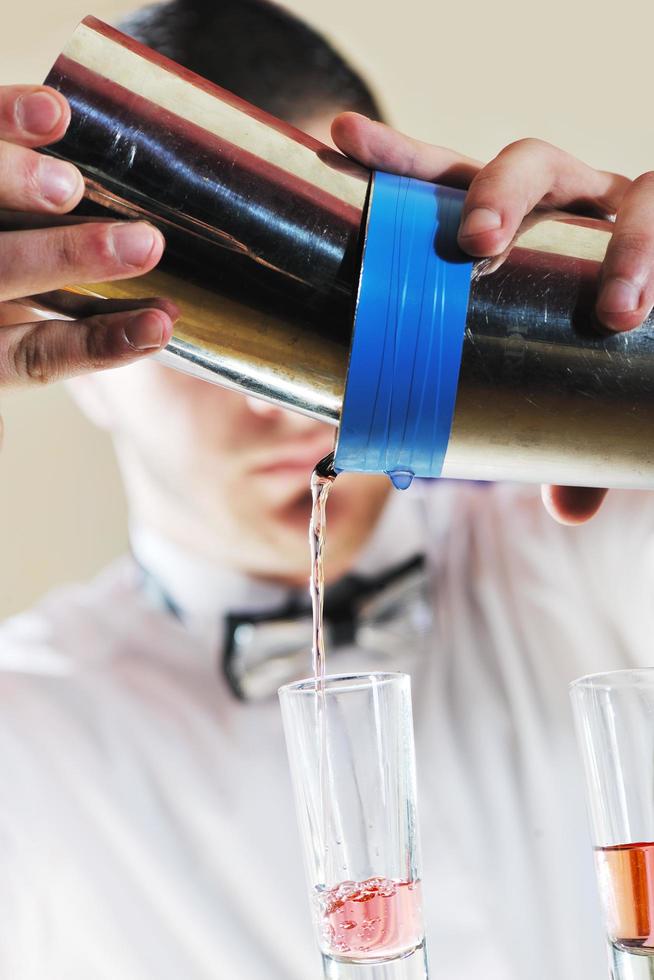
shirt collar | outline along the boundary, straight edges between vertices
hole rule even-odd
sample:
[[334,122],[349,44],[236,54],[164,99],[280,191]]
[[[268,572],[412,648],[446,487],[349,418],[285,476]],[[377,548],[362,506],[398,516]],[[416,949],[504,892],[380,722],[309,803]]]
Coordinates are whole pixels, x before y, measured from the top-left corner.
[[[211,562],[187,550],[163,535],[143,525],[135,525],[129,530],[132,551],[138,564],[148,572],[179,612],[186,628],[216,649],[222,636],[222,624],[227,613],[276,610],[285,604],[293,594],[302,597],[308,593],[309,558],[307,545],[307,589],[294,590],[287,587],[251,578],[227,566]],[[415,492],[391,492],[377,525],[350,571],[366,576],[380,573],[425,550],[425,533],[422,496],[417,487]]]

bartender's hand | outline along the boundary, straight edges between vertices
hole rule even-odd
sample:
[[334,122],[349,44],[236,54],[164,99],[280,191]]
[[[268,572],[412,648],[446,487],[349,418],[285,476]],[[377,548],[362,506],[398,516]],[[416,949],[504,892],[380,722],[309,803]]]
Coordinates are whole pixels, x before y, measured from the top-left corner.
[[[135,310],[77,321],[15,322],[33,315],[9,302],[68,285],[134,277],[149,271],[159,262],[164,246],[163,236],[146,222],[95,222],[0,232],[0,387],[47,382],[92,370],[112,367],[131,362],[164,347],[171,335],[174,307],[163,302],[161,308]],[[51,88],[30,86],[0,87],[0,210],[5,211],[2,224],[19,223],[20,217],[6,212],[27,212],[52,218],[70,211],[79,203],[84,190],[82,176],[73,165],[35,152],[34,148],[52,143],[62,138],[71,119],[67,100]]]
[[[642,323],[654,305],[654,173],[646,173],[634,181],[620,175],[594,169],[548,143],[532,139],[521,140],[504,148],[495,159],[485,165],[445,148],[429,145],[401,134],[384,125],[354,113],[344,113],[334,120],[332,135],[339,149],[368,167],[469,189],[465,200],[458,242],[463,250],[476,258],[498,255],[508,247],[525,216],[538,205],[615,218],[615,229],[603,265],[596,307],[599,322],[614,332],[634,329]],[[606,489],[543,486],[543,500],[550,513],[562,523],[576,524],[586,521],[597,512],[606,494]]]

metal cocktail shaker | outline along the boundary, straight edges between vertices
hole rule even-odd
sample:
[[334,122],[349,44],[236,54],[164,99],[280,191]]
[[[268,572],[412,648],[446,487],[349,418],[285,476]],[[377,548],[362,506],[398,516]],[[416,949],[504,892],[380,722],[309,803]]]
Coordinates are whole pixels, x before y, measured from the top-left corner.
[[472,264],[455,246],[462,192],[366,171],[336,152],[178,66],[95,19],[87,18],[77,29],[46,80],[70,100],[73,120],[64,139],[48,151],[75,163],[85,175],[88,191],[77,213],[102,218],[146,218],[162,229],[168,243],[160,267],[140,279],[83,286],[35,298],[35,303],[72,316],[93,313],[100,298],[120,301],[167,295],[181,308],[181,317],[163,359],[171,365],[340,426],[336,462],[341,468],[392,472],[400,485],[415,475],[556,482],[566,484],[654,488],[654,456],[648,447],[654,427],[654,317],[634,333],[605,336],[596,329],[592,313],[599,268],[613,228],[608,222],[545,211],[529,216],[504,257]]

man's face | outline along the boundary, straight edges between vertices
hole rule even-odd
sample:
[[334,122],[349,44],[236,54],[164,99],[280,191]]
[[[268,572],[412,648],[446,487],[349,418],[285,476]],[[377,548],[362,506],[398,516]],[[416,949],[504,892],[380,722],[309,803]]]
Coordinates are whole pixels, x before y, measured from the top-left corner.
[[[308,524],[311,500],[309,482],[313,465],[333,448],[335,431],[332,427],[188,376],[149,361],[74,382],[72,388],[94,416],[113,433],[133,518],[172,537],[211,560],[221,562],[252,575],[303,584],[308,578]],[[346,571],[366,541],[381,512],[389,486],[387,478],[345,474],[338,479],[330,497],[327,559],[330,578]],[[328,143],[331,115],[305,123],[303,128]]]

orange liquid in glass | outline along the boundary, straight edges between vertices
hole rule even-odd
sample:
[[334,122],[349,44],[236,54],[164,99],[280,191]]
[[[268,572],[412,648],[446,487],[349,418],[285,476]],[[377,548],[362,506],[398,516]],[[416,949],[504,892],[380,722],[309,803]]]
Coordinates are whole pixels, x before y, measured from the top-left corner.
[[640,842],[595,849],[601,896],[607,913],[609,935],[613,942],[626,949],[654,950],[654,843],[644,843]]

